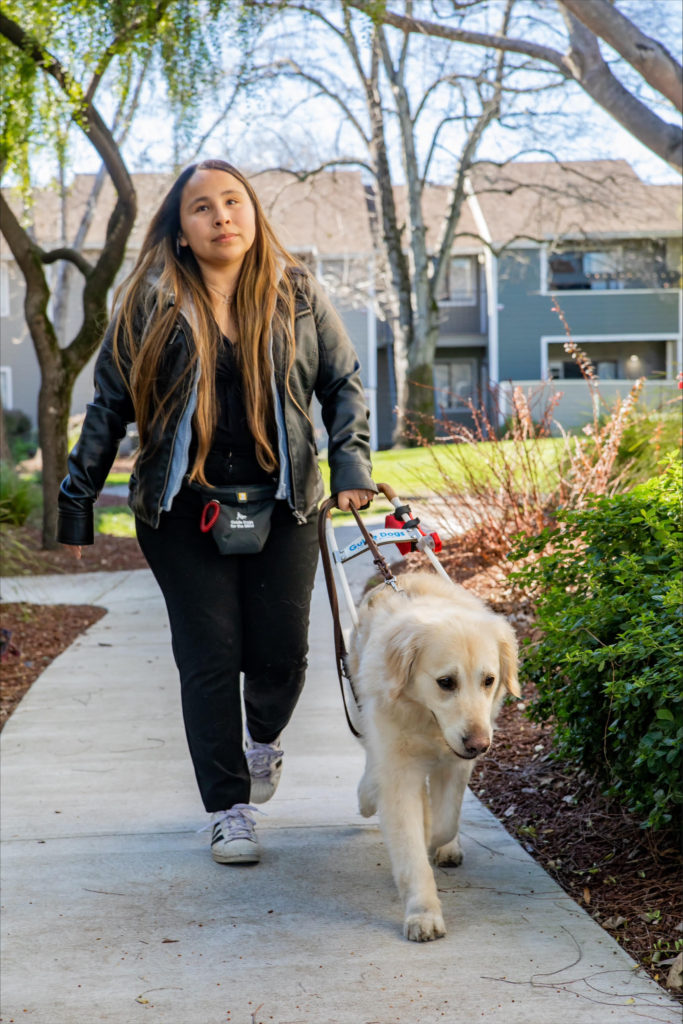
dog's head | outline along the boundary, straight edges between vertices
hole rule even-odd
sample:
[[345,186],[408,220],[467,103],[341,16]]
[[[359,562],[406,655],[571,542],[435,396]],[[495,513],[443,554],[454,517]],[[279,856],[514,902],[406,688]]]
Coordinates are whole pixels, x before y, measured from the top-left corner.
[[416,702],[432,713],[445,742],[457,756],[472,760],[490,747],[494,720],[506,693],[521,696],[517,675],[517,644],[514,631],[502,617],[489,612],[483,615],[463,613],[455,620],[442,612],[439,616],[419,621],[406,616],[397,621],[385,647],[387,668],[391,682],[389,698],[397,701],[404,697]]

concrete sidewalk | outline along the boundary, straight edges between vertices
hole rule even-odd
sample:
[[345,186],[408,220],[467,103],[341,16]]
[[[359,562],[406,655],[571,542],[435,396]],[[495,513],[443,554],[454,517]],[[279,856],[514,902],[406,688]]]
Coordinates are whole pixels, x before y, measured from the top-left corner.
[[279,791],[258,820],[264,856],[258,867],[216,866],[208,853],[208,834],[196,832],[205,822],[186,748],[165,609],[150,573],[140,571],[3,581],[3,599],[53,603],[98,603],[110,612],[48,667],[13,715],[2,735],[2,840],[3,904],[2,1023],[29,1021],[38,1024],[137,1024],[138,1020],[168,1024],[436,1024],[483,1020],[504,1024],[593,1024],[680,1020],[679,1008],[582,909],[572,902],[474,797],[467,798],[462,829],[466,863],[438,875],[448,936],[421,946],[401,938],[401,913],[376,821],[365,822],[357,813],[355,793],[363,756],[344,723],[333,662],[330,616],[321,573],[314,594],[309,677],[305,693],[285,737],[285,769]]

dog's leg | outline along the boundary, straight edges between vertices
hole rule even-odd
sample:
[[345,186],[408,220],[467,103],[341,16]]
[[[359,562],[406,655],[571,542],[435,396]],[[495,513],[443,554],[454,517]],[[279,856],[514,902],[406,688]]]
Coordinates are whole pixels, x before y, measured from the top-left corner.
[[430,793],[432,809],[433,828],[430,846],[435,864],[441,866],[457,866],[464,860],[458,833],[464,792],[471,776],[474,762],[454,761],[442,761],[430,775]]
[[378,790],[375,770],[370,755],[369,751],[366,751],[366,763],[364,773],[358,785],[358,801],[360,814],[364,817],[370,817],[377,812],[378,798]]
[[413,941],[429,941],[443,936],[446,932],[432,868],[428,856],[425,838],[425,811],[424,774],[417,766],[412,770],[402,761],[384,763],[379,788],[379,814],[381,827],[391,860],[393,873],[404,907],[404,936]]

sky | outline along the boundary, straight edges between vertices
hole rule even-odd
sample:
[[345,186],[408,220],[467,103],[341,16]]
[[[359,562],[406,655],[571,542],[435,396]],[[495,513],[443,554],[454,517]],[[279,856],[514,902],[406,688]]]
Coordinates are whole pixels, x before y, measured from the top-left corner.
[[[362,153],[348,131],[341,129],[338,109],[322,98],[300,105],[301,85],[281,81],[242,99],[200,152],[201,156],[221,156],[251,172],[279,165],[309,167],[336,154],[347,155]],[[676,171],[641,144],[576,86],[566,89],[552,117],[537,116],[536,133],[521,144],[521,133],[491,126],[479,151],[479,158],[510,159],[524,149],[520,159],[549,159],[551,153],[560,160],[626,159],[643,179],[651,183],[675,183],[681,180]],[[138,114],[124,151],[130,170],[170,170],[175,162],[183,166],[198,156],[191,146],[174,152],[174,141],[167,111],[160,108],[158,85],[148,90],[145,107]],[[681,56],[680,5],[674,0],[639,0],[622,0],[620,7],[627,13],[640,14],[642,27],[663,39],[680,60]],[[267,34],[256,56],[259,61],[296,54],[302,42],[294,27],[289,48],[286,23]],[[323,73],[333,76],[334,53],[327,51],[329,35],[312,21],[304,41],[308,59],[318,62]],[[71,167],[74,173],[94,172],[99,168],[99,157],[81,135],[73,145]],[[457,134],[453,134],[449,152],[436,161],[429,178],[440,183],[450,181],[453,171],[452,153],[459,150]],[[214,120],[219,104],[199,95],[193,111],[198,136]],[[427,118],[423,132],[418,132],[418,145],[426,152],[434,122]],[[398,185],[404,176],[397,154],[393,155],[392,178]],[[552,102],[534,94],[527,105],[536,113],[537,105]],[[531,12],[552,10],[544,0],[533,0]],[[559,40],[548,27],[544,41],[558,47]],[[659,112],[669,121],[675,118],[664,106]],[[490,7],[495,17],[501,4],[494,0]],[[49,162],[44,163],[44,176],[50,175]],[[100,97],[100,104],[107,108],[106,96]],[[337,6],[334,0],[328,0],[331,11]],[[652,24],[641,16],[646,9]],[[468,47],[469,54],[483,55]]]

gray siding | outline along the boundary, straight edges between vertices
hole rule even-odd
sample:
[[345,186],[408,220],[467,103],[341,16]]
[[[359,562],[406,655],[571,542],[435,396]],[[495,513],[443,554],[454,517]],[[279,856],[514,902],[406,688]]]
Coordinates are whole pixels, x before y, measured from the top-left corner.
[[[540,294],[540,252],[530,252],[522,254],[506,254],[499,261],[499,379],[539,379],[541,372],[541,337],[546,336],[563,336],[564,328],[557,314],[552,312],[552,296]],[[660,292],[627,293],[619,292],[558,292],[557,297],[573,336],[591,336],[598,340],[601,335],[623,334],[644,336],[661,333],[678,336],[678,290],[664,290]]]

